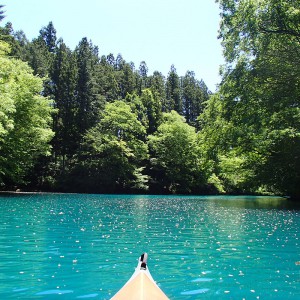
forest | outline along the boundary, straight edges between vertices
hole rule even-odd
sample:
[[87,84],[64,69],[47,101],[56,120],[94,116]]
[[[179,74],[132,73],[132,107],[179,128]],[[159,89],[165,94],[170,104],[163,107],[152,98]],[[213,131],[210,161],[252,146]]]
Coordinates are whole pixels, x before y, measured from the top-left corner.
[[234,194],[282,195],[300,200],[300,0],[219,0],[220,18],[219,38],[222,45],[225,64],[219,67],[222,79],[215,93],[210,92],[203,80],[198,80],[193,71],[187,71],[184,76],[179,76],[173,64],[166,77],[159,71],[149,74],[146,62],[142,61],[138,67],[124,59],[121,54],[100,54],[98,47],[85,37],[81,39],[75,49],[71,49],[59,38],[52,22],[41,29],[37,37],[29,41],[23,31],[14,31],[12,23],[5,23],[5,7],[0,4],[0,190],[10,190],[97,193]]

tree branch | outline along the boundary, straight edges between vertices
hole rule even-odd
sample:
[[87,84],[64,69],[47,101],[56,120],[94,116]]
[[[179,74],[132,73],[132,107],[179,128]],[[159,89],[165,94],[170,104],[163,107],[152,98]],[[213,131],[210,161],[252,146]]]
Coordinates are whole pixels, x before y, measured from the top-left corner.
[[271,30],[273,29],[268,29],[262,26],[259,26],[259,29],[264,33],[271,33],[276,34],[289,35],[294,36],[298,38],[300,38],[300,33],[294,30],[282,29],[277,29]]

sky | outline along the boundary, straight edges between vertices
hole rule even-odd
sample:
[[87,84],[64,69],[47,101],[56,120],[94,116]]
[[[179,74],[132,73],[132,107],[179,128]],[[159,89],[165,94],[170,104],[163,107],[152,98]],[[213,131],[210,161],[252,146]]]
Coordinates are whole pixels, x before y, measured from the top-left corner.
[[166,77],[173,63],[179,76],[184,76],[187,71],[194,71],[197,79],[202,79],[213,93],[216,89],[216,85],[220,82],[219,71],[220,65],[224,63],[220,41],[217,39],[219,26],[219,8],[215,0],[87,0],[83,1],[73,0],[0,0],[0,5],[5,5],[4,9],[6,18],[2,21],[1,25],[11,21],[14,31],[23,30],[29,40],[37,37],[41,28],[48,25],[51,20],[57,32],[57,38],[62,38],[68,47],[74,49],[81,39],[85,37],[92,41],[93,45],[98,46],[100,56],[113,53],[115,57],[120,53],[127,62],[134,62],[135,66],[139,67],[141,61],[145,61],[149,70],[148,75],[158,70]]

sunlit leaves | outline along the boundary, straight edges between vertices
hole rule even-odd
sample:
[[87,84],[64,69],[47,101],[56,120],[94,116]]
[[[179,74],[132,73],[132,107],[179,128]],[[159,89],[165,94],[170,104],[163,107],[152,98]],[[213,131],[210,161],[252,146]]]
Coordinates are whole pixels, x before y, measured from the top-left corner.
[[91,182],[94,186],[93,189],[100,191],[107,191],[124,188],[146,188],[147,177],[142,173],[144,169],[142,163],[148,156],[148,152],[147,145],[141,140],[145,134],[146,130],[128,104],[122,101],[116,101],[112,103],[107,103],[103,112],[99,123],[87,132],[83,145],[83,150],[80,164],[88,174],[86,180],[86,185],[90,186]]
[[[209,132],[216,138],[218,147],[215,156],[218,163],[214,165],[218,174],[229,186],[248,190],[265,190],[276,193],[287,193],[293,195],[297,194],[295,188],[299,183],[299,149],[298,145],[299,141],[300,74],[299,67],[300,60],[299,25],[299,2],[283,0],[241,0],[237,1],[227,0],[220,0],[221,18],[220,36],[222,40],[226,62],[218,103],[220,108],[216,118],[223,123],[223,128],[232,127],[223,138],[205,125],[201,137],[209,139]],[[216,103],[216,98],[209,101],[205,114],[200,120],[205,121],[212,103]]]
[[199,188],[203,182],[201,180],[203,175],[202,172],[200,158],[196,141],[196,135],[195,128],[187,124],[184,119],[176,111],[172,111],[164,114],[162,123],[154,134],[149,136],[149,144],[152,155],[151,159],[153,170],[153,175],[156,180],[161,180],[164,185],[164,189],[170,192],[189,192],[196,188]]
[[27,170],[33,166],[34,160],[39,154],[49,154],[50,147],[48,143],[53,136],[52,130],[50,129],[52,108],[50,100],[39,95],[42,89],[42,80],[34,76],[31,69],[23,62],[0,55],[0,151],[0,166],[1,172],[0,183],[3,184],[3,181],[21,181]]

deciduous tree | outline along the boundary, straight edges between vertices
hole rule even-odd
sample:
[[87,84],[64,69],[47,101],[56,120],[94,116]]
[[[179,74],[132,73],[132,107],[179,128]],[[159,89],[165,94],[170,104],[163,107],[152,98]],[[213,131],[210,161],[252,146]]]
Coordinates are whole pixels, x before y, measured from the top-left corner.
[[52,111],[51,102],[46,98],[41,95],[42,85],[43,83],[41,79],[33,75],[31,70],[26,63],[19,60],[7,57],[7,45],[0,41],[0,71],[0,163],[0,184],[8,186],[21,183],[28,170],[32,168],[38,156],[50,154],[49,140],[54,136],[50,126],[52,120],[51,115]]
[[219,1],[222,12],[222,17],[220,31],[226,62],[223,74],[223,80],[220,89],[220,97],[224,111],[222,113],[223,120],[232,126],[231,134],[226,136],[228,148],[224,154],[228,159],[233,154],[243,159],[243,167],[248,168],[254,176],[250,182],[260,191],[265,190],[271,192],[299,196],[299,192],[294,188],[299,185],[300,175],[299,171],[300,161],[299,157],[300,125],[299,111],[300,107],[299,97],[300,93],[300,72],[298,66],[300,61],[299,24],[299,18],[300,14],[298,1],[276,0],[249,1],[243,0],[237,1],[223,0]]
[[204,181],[204,174],[202,169],[200,152],[198,152],[198,147],[196,141],[196,135],[195,128],[187,124],[184,118],[174,111],[169,112],[171,113],[163,113],[163,121],[154,134],[149,136],[150,159],[152,167],[151,175],[155,185],[168,192],[177,193],[188,193],[202,188]]
[[89,130],[85,136],[82,153],[77,166],[74,170],[72,174],[81,174],[82,178],[76,178],[75,181],[82,184],[91,191],[114,192],[123,190],[138,189],[147,189],[147,176],[143,175],[143,162],[147,157],[147,145],[139,137],[145,135],[145,129],[129,105],[122,101],[116,101],[112,103],[107,103],[103,112],[100,122],[93,128]]

